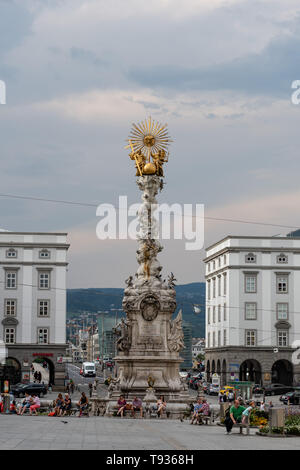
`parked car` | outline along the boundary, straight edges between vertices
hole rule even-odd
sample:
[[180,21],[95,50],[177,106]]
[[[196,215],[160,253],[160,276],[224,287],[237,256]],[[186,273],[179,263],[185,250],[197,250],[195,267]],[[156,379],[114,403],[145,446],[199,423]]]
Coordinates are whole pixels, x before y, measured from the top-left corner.
[[106,368],[110,368],[114,367],[114,361],[110,360],[105,362],[105,366]]
[[227,385],[223,387],[220,391],[224,396],[225,393],[227,397],[229,392],[229,391],[233,391],[234,392],[235,390],[233,386],[227,386]]
[[218,395],[219,393],[220,387],[212,384],[210,384],[208,389],[206,393],[209,395]]
[[180,377],[185,378],[187,378],[188,374],[186,371],[180,371],[179,373]]
[[288,392],[280,396],[279,400],[284,403],[287,404],[289,399],[294,392],[292,391],[293,392]]
[[47,386],[44,384],[32,383],[24,384],[20,383],[11,387],[11,391],[13,392],[14,396],[18,398],[18,397],[22,398],[26,395],[24,393],[35,394],[42,398],[43,397],[47,394]]
[[200,379],[198,380],[202,379],[202,375],[199,371],[199,373],[193,375],[192,378],[196,379]]
[[289,403],[293,405],[299,405],[300,403],[300,387],[295,387],[293,391],[287,393],[280,397],[280,401],[281,401],[286,405],[290,404]]
[[266,396],[269,395],[279,395],[287,393],[291,391],[293,391],[294,388],[291,386],[289,386],[281,384],[275,383],[273,383],[265,387],[264,388],[264,392]]
[[264,389],[261,385],[257,384],[255,384],[252,389],[252,393],[255,395],[260,395],[264,393]]

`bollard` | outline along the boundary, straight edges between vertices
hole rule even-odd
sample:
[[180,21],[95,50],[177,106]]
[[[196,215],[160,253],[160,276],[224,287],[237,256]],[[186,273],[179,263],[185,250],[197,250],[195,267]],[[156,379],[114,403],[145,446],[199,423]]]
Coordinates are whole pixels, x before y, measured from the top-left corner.
[[3,407],[4,413],[9,414],[10,412],[10,395],[8,394],[4,394],[3,399]]
[[225,414],[228,408],[229,408],[233,405],[230,403],[226,402],[224,403],[220,403],[220,420],[225,418]]
[[285,416],[285,410],[282,408],[270,408],[269,413],[269,433],[272,434],[272,428],[275,427],[283,428],[282,434],[283,432],[284,434]]

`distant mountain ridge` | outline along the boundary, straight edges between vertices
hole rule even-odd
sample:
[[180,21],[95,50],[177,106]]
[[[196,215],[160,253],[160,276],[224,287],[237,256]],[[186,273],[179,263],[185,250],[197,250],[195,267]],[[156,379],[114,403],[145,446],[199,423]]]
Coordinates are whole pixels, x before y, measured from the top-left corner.
[[[67,312],[68,318],[79,316],[82,312],[86,311],[95,313],[99,311],[110,311],[110,309],[118,309],[122,308],[122,301],[124,289],[118,288],[89,288],[85,289],[67,289]],[[176,312],[181,308],[183,313],[183,320],[191,324],[193,328],[193,337],[205,337],[205,283],[191,283],[175,286],[176,292],[177,307]],[[198,305],[201,311],[195,314],[193,306]],[[108,314],[114,316],[116,312],[112,311]],[[122,314],[119,311],[119,316]]]

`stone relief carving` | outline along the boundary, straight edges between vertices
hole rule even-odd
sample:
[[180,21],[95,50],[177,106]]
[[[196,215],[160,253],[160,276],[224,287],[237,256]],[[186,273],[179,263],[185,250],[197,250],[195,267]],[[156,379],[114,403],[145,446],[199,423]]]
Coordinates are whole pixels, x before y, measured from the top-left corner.
[[142,336],[137,343],[138,346],[141,346],[146,350],[160,349],[163,345],[163,342],[161,337],[157,338],[149,336],[149,337]]
[[182,328],[182,310],[180,310],[176,318],[172,321],[170,321],[170,332],[168,336],[168,346],[170,351],[174,352],[178,352],[182,350],[185,346],[184,343],[184,336]]
[[148,296],[142,300],[140,307],[142,314],[143,318],[147,321],[153,321],[157,316],[160,308],[160,304],[156,297],[152,295]]
[[131,343],[131,321],[127,318],[128,319],[121,318],[121,320],[113,330],[115,334],[119,337],[116,342],[117,347],[118,351],[128,351],[130,347]]

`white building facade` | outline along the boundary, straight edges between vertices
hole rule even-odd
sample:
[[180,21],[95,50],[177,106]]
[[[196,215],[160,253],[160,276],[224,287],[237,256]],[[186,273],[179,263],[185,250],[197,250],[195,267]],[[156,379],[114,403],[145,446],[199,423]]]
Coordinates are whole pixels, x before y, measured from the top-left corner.
[[220,374],[222,383],[237,379],[265,384],[273,382],[290,384],[300,382],[300,371],[292,357],[295,350],[292,346],[300,337],[300,238],[284,237],[245,237],[229,236],[207,248],[205,261],[206,267],[206,370],[209,375],[216,372]]
[[66,350],[66,283],[67,251],[69,247],[67,243],[67,233],[28,233],[0,232],[0,339],[4,342],[7,349],[7,363],[17,369],[17,375],[20,380],[27,380],[31,364],[36,357],[43,357],[49,364],[50,377],[49,381],[54,385],[61,385],[64,381],[64,366],[60,361]]

